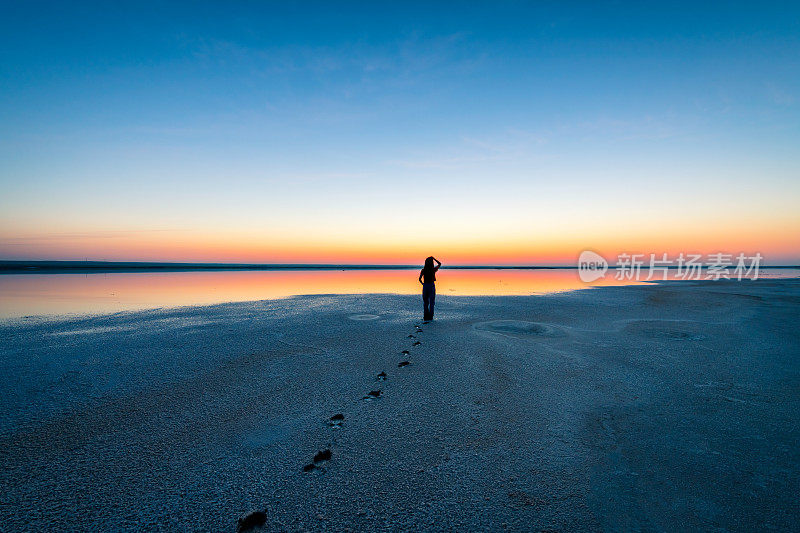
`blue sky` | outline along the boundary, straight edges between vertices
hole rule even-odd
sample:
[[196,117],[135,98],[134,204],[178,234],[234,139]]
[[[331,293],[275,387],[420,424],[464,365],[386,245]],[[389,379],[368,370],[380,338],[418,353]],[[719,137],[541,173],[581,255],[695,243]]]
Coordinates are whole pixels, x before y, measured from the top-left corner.
[[[784,228],[785,238],[769,244],[783,260],[799,260],[800,220],[795,212],[800,193],[800,5],[793,3],[695,5],[691,3],[449,3],[433,8],[424,4],[228,3],[116,4],[3,2],[0,31],[0,256],[9,258],[230,259],[291,260],[314,248],[333,256],[363,257],[377,245],[386,261],[433,247],[468,261],[470,248],[498,246],[503,262],[518,247],[520,261],[571,253],[572,247],[610,246],[635,247],[646,241],[663,248],[737,245],[731,234],[753,233],[739,244],[751,250],[760,235]],[[126,235],[111,247],[97,235]],[[404,251],[392,256],[387,242]]]

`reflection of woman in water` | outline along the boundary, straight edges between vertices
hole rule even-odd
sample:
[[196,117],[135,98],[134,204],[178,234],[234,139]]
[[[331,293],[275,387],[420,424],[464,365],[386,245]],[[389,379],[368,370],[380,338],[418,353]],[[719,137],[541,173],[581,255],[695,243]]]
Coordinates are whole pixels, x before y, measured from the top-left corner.
[[[435,297],[435,273],[441,267],[441,262],[431,256],[425,259],[424,266],[421,271],[419,277],[419,281],[423,286],[422,295],[424,306],[424,320],[433,320]],[[434,262],[437,263],[434,267]]]

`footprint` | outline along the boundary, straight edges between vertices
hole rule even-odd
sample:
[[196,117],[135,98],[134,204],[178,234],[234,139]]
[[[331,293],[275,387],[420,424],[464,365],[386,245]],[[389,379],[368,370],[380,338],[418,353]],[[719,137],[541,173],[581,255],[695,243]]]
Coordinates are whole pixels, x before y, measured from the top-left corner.
[[239,519],[236,531],[238,533],[243,533],[254,529],[263,527],[265,525],[267,518],[266,510],[264,511],[254,511]]
[[[313,462],[308,464],[303,467],[303,472],[307,473],[312,471],[316,469],[322,468],[317,464],[323,461],[327,461],[331,459],[332,453],[330,449],[325,449],[317,452],[313,458]],[[343,414],[342,417],[343,420]]]
[[332,453],[330,449],[326,449],[320,451],[316,453],[313,459],[313,463],[317,463],[330,460],[332,456]]
[[340,413],[339,413],[330,417],[329,421],[329,425],[336,428],[340,427],[344,420],[344,415]]
[[387,374],[383,371],[377,375],[377,380],[381,381],[385,381],[387,377]]
[[410,365],[410,362],[408,361],[401,361],[398,365],[398,367],[404,367]]
[[381,390],[374,390],[372,391],[371,391],[365,396],[361,399],[369,400],[376,399],[380,397],[381,395]]
[[421,345],[421,342],[419,341],[414,341],[412,344],[412,346],[417,346]]

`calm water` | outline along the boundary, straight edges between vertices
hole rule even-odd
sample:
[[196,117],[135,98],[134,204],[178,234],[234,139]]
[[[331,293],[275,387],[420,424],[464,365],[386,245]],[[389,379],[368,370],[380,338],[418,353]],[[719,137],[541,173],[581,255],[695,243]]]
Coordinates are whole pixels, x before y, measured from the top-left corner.
[[[233,271],[55,274],[0,274],[0,318],[14,318],[35,315],[68,315],[105,313],[163,307],[173,307],[280,298],[295,295],[320,294],[386,293],[419,294],[418,272],[413,270],[377,270],[307,271]],[[529,295],[574,290],[592,286],[633,284],[638,282],[616,281],[611,273],[603,280],[589,284],[580,281],[576,270],[487,270],[441,270],[438,276],[437,291],[438,295]],[[760,277],[800,277],[799,269],[764,269]]]

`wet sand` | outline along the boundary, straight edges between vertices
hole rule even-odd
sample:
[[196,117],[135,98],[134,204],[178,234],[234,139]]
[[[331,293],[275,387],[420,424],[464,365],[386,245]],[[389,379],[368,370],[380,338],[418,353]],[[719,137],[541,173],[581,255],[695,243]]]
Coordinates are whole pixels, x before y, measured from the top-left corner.
[[734,282],[684,282],[605,288],[533,297],[438,297],[435,323],[421,323],[421,298],[401,295],[316,296],[58,320],[30,319],[0,324],[0,487],[0,522],[4,530],[94,530],[145,529],[233,531],[243,513],[267,509],[266,530],[657,530],[793,530],[800,517],[800,283],[797,279]]

